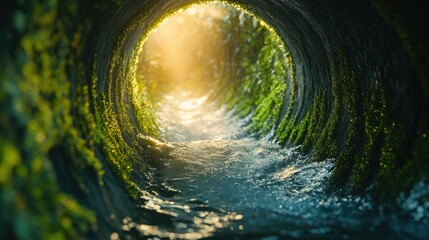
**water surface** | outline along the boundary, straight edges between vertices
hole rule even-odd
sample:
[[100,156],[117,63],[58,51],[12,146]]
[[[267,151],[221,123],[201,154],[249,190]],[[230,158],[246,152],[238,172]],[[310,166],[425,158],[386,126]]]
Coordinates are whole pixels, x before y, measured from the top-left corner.
[[170,194],[160,194],[144,190],[142,198],[144,202],[141,207],[143,214],[142,220],[124,219],[124,230],[137,233],[141,236],[177,239],[197,239],[207,237],[223,239],[228,238],[247,239],[251,238],[272,239],[295,238],[342,238],[347,239],[380,238],[399,239],[410,238],[423,239],[429,235],[429,225],[427,220],[428,204],[424,205],[412,201],[412,197],[403,200],[402,209],[388,210],[381,206],[374,205],[368,197],[349,196],[327,191],[328,181],[333,168],[333,158],[318,163],[299,153],[298,148],[283,148],[270,140],[245,137],[245,122],[235,118],[223,108],[218,108],[213,104],[207,103],[207,97],[190,98],[187,92],[179,91],[165,97],[159,108],[158,116],[160,120],[161,131],[169,152],[167,156],[161,159],[163,165],[159,169],[164,187],[170,189]]

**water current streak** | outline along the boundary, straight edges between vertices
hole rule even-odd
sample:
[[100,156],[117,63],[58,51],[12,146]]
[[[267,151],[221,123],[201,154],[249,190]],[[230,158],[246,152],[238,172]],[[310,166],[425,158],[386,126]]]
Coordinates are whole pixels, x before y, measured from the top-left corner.
[[387,213],[382,208],[374,206],[368,198],[345,196],[339,194],[327,193],[326,189],[333,165],[333,159],[318,163],[314,162],[298,152],[296,148],[289,149],[283,148],[273,142],[243,137],[244,124],[223,109],[207,102],[207,96],[191,98],[188,92],[178,91],[166,96],[159,106],[158,117],[162,134],[169,152],[161,161],[160,173],[163,185],[173,193],[168,196],[151,191],[143,191],[142,196],[143,220],[124,219],[123,230],[145,237],[151,236],[174,239],[197,239],[207,237],[213,237],[221,239],[234,235],[240,237],[304,238],[322,237],[327,238],[348,238],[357,239],[380,236],[392,238],[411,236],[415,238],[422,238],[428,233],[427,222],[415,223],[410,216],[401,216]]

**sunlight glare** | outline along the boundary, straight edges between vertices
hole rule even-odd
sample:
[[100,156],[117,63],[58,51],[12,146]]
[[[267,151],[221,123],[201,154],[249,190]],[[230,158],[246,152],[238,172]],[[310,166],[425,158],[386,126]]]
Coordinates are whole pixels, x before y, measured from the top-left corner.
[[179,108],[183,110],[193,110],[197,108],[201,107],[202,104],[207,100],[208,96],[202,96],[204,97],[192,99],[184,101],[179,105]]
[[153,30],[144,44],[143,55],[147,62],[156,69],[162,73],[157,80],[164,88],[175,88],[179,86],[184,89],[193,91],[196,88],[201,88],[204,84],[204,73],[207,62],[202,60],[209,56],[214,61],[221,58],[222,51],[222,35],[211,27],[222,20],[227,13],[227,9],[219,4],[204,4],[200,5],[194,5],[167,18],[155,29]]

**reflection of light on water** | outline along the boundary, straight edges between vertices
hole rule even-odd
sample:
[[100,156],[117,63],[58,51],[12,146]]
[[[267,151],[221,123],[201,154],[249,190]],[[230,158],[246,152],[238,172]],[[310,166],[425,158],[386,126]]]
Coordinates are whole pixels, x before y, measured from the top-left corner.
[[[225,213],[219,210],[213,211],[205,211],[203,206],[199,203],[191,203],[188,205],[180,204],[172,201],[164,200],[147,192],[143,191],[142,199],[146,202],[141,207],[141,208],[158,213],[161,216],[171,217],[175,219],[171,228],[167,229],[152,225],[146,224],[138,224],[128,217],[123,220],[122,230],[128,232],[136,230],[140,233],[141,237],[155,236],[159,238],[180,239],[199,239],[212,236],[217,229],[224,228],[230,226],[233,221],[237,221],[243,219],[243,215],[233,212],[229,213]],[[240,230],[244,230],[243,226],[239,224],[238,229]],[[199,208],[204,210],[195,210]]]
[[297,168],[293,166],[291,167],[285,168],[285,169],[276,174],[276,177],[281,180],[283,180],[290,177],[296,173],[300,172],[300,169]]
[[159,103],[157,117],[162,135],[164,140],[172,142],[176,142],[215,139],[226,139],[237,134],[238,129],[238,123],[232,116],[231,118],[225,117],[227,114],[224,108],[220,108],[211,103],[207,102],[209,96],[195,97],[191,96],[190,93],[181,89],[177,89],[164,96],[164,100]]
[[204,97],[196,98],[192,99],[183,101],[180,105],[179,103],[179,108],[183,110],[193,110],[201,106],[206,101],[208,97],[206,96],[202,96]]
[[203,97],[190,99],[178,103],[178,107],[179,111],[178,112],[180,120],[183,125],[189,125],[195,123],[201,118],[197,117],[202,114],[203,105],[207,99],[209,97],[205,96]]

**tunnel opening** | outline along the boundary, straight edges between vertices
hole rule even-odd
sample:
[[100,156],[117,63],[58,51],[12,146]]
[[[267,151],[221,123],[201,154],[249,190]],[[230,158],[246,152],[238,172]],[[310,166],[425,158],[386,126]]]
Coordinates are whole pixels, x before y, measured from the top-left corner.
[[[414,91],[415,83],[401,80],[407,73],[407,64],[402,65],[401,77],[387,80],[391,73],[386,74],[380,67],[387,62],[396,66],[398,62],[390,62],[389,55],[382,59],[371,59],[377,80],[364,80],[366,76],[361,67],[368,67],[366,62],[359,62],[362,56],[352,54],[350,48],[358,48],[358,44],[352,47],[338,39],[331,46],[326,46],[323,38],[329,38],[311,22],[299,22],[299,26],[290,25],[291,36],[283,27],[280,37],[268,27],[260,36],[255,28],[270,26],[255,20],[248,21],[251,31],[242,30],[232,35],[233,43],[225,42],[220,46],[215,44],[205,50],[226,50],[194,56],[185,59],[175,58],[184,49],[186,45],[199,38],[186,39],[184,45],[180,45],[180,37],[166,37],[167,42],[152,40],[150,35],[138,48],[141,54],[134,54],[136,75],[131,82],[132,90],[131,99],[137,123],[143,123],[139,132],[143,145],[156,149],[153,160],[157,169],[156,190],[145,191],[141,212],[152,211],[161,219],[169,215],[174,224],[162,222],[160,226],[144,219],[128,219],[124,227],[138,236],[176,237],[181,238],[216,236],[221,237],[231,231],[240,236],[279,234],[278,230],[292,221],[287,217],[296,214],[308,227],[299,231],[298,235],[319,235],[314,226],[324,226],[323,222],[334,222],[339,232],[360,228],[353,219],[361,223],[369,219],[379,217],[379,212],[368,206],[374,201],[368,189],[400,188],[400,181],[393,184],[391,175],[404,166],[405,152],[397,147],[402,143],[392,139],[413,132],[415,117],[394,115],[392,108],[409,108],[416,98],[388,102],[397,86]],[[187,15],[198,17],[204,27],[216,29],[212,15],[207,22],[203,21],[205,11],[195,6],[183,11]],[[206,100],[219,103],[221,117],[200,114],[210,108]],[[204,125],[209,121],[214,121],[216,131],[215,136],[194,134],[199,130],[206,131]],[[184,16],[178,16],[170,29],[186,36],[186,31],[178,26],[186,23]],[[393,55],[402,55],[393,40],[387,51]],[[247,16],[240,13],[234,15],[236,24],[245,24]],[[350,205],[346,204],[354,197],[349,192],[363,194],[362,198]],[[211,63],[200,67],[183,67],[186,62]],[[230,30],[234,23],[234,18],[224,16],[223,20],[233,19],[221,28]],[[161,29],[170,23],[162,24],[151,34],[168,35]],[[376,235],[384,231],[383,226],[375,224],[372,234]],[[291,225],[281,236],[289,236],[298,226]],[[256,47],[245,39],[264,40]],[[336,221],[347,211],[351,220]],[[275,23],[276,16],[258,12]],[[328,225],[326,235],[339,233]],[[393,85],[381,86],[379,81],[394,81]],[[178,112],[187,116],[172,117],[171,112]],[[308,23],[308,32],[297,31]],[[308,46],[296,41],[297,34],[299,40],[306,39]],[[149,118],[152,125],[153,129],[144,127]],[[340,192],[328,191],[332,186],[340,188]],[[147,95],[141,99],[134,98],[145,91]],[[315,209],[319,198],[326,199]],[[361,211],[351,211],[349,207],[357,207]],[[290,51],[285,42],[294,46]],[[251,55],[239,55],[244,52],[257,54]],[[214,56],[216,61],[203,59]],[[368,85],[361,85],[361,81],[369,81]],[[189,130],[183,126],[191,123]],[[182,126],[174,126],[180,120]],[[166,189],[163,194],[159,185]],[[168,105],[177,102],[171,109]],[[352,8],[344,6],[346,12]],[[270,47],[270,43],[281,47]],[[162,43],[167,50],[161,50]],[[310,220],[300,218],[306,215]],[[211,80],[204,83],[202,78]],[[165,143],[154,139],[164,139]],[[275,214],[267,216],[267,211]],[[243,47],[242,42],[250,43]],[[293,55],[298,61],[292,61]]]
[[[142,45],[136,68],[136,85],[140,94],[147,97],[134,98],[134,106],[145,106],[147,98],[154,102],[159,101],[162,96],[172,91],[181,92],[189,97],[200,98],[205,98],[220,105],[226,105],[227,111],[231,110],[241,118],[247,117],[247,129],[242,131],[251,134],[262,136],[269,134],[274,138],[274,129],[282,113],[287,81],[293,78],[293,66],[291,57],[279,35],[263,21],[243,9],[236,6],[223,3],[208,3],[190,6],[173,15],[166,18],[156,27],[152,29]],[[141,114],[136,117],[144,123],[145,115]],[[155,103],[154,108],[160,108]],[[243,102],[240,106],[236,102]],[[138,113],[140,107],[136,107]]]

